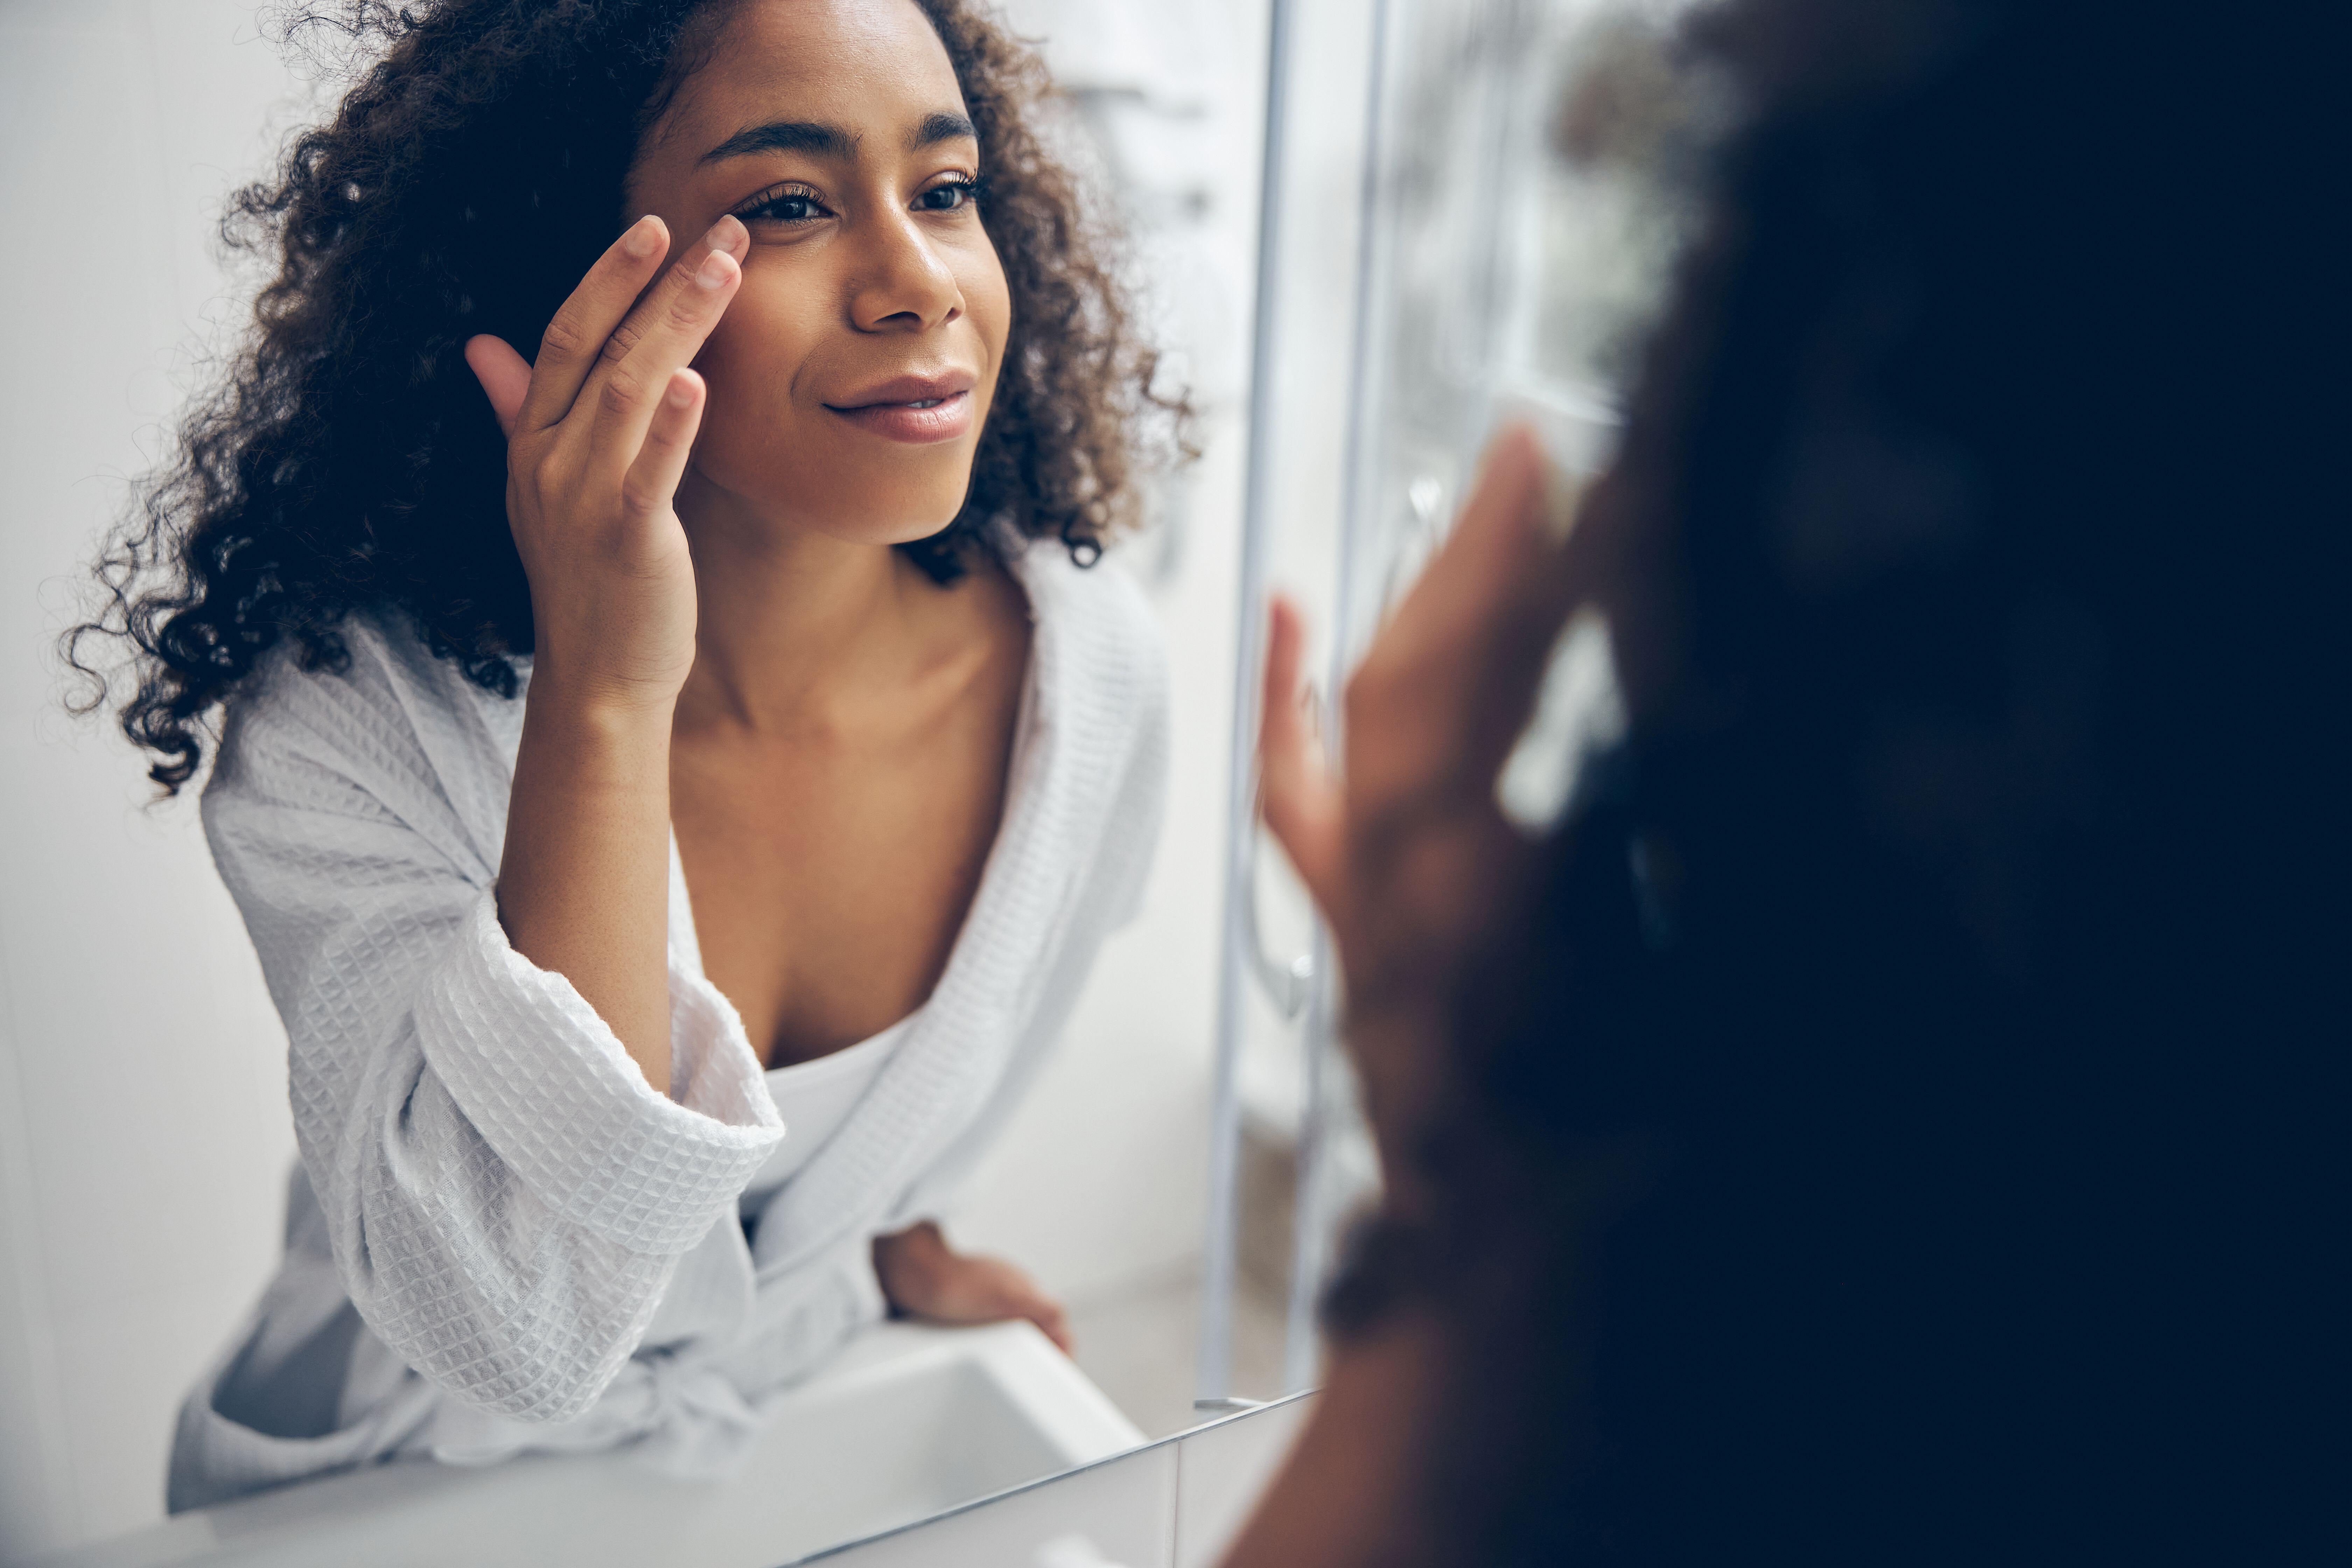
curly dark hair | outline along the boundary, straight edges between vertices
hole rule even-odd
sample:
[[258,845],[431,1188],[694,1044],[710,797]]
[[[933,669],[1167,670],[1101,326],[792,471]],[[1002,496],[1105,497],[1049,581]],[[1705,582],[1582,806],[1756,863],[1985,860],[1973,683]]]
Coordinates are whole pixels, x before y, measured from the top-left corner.
[[[430,645],[482,687],[510,697],[518,688],[509,657],[533,645],[528,585],[503,513],[505,445],[461,350],[478,333],[530,345],[621,224],[623,181],[644,133],[718,37],[731,0],[344,0],[294,7],[286,37],[339,36],[373,55],[331,121],[294,138],[274,177],[236,193],[222,231],[231,249],[283,257],[257,300],[253,333],[226,376],[184,418],[175,458],[144,483],[132,516],[100,557],[98,612],[64,636],[66,663],[94,684],[81,712],[107,702],[109,676],[84,659],[91,638],[129,645],[134,683],[119,718],[167,796],[203,764],[211,717],[268,648],[292,637],[309,667],[342,659],[337,626],[355,608],[396,605],[409,612]],[[1056,537],[1086,565],[1132,513],[1144,416],[1160,416],[1181,452],[1187,400],[1155,384],[1158,359],[1132,323],[1106,235],[1084,212],[1074,179],[1041,145],[1033,112],[1049,87],[1041,62],[970,0],[915,0],[945,47],[978,133],[986,184],[982,219],[1003,261],[1013,313],[1001,378],[961,510],[940,534],[899,547],[941,583],[1034,538]]]

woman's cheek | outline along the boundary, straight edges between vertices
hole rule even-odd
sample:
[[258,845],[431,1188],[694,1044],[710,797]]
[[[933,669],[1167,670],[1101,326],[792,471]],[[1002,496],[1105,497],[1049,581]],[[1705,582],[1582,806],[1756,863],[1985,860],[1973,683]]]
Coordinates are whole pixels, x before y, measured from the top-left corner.
[[961,285],[988,353],[988,369],[992,374],[1002,366],[1010,329],[1012,311],[1009,289],[1001,263],[992,247],[984,241],[970,277]]
[[808,339],[805,323],[789,306],[763,297],[767,289],[756,291],[747,283],[696,361],[709,387],[698,447],[719,458],[752,458],[785,432],[793,418],[792,391]]

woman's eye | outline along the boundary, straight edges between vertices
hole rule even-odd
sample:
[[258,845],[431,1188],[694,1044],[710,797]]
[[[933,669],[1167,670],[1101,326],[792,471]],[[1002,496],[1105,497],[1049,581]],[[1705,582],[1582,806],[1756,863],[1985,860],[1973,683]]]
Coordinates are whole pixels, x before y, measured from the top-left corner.
[[977,199],[979,194],[976,182],[956,181],[929,188],[917,198],[917,205],[920,210],[938,211],[953,211],[969,205]]
[[744,222],[761,221],[787,223],[805,222],[826,215],[826,210],[812,192],[783,191],[766,195],[737,212],[736,216]]

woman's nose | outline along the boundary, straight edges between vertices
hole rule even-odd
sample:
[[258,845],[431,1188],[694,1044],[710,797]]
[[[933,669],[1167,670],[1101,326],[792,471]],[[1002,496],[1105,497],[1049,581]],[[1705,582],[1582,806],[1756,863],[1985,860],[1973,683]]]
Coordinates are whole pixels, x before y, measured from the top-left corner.
[[850,312],[854,325],[866,331],[921,331],[947,323],[962,312],[961,288],[945,260],[910,215],[900,211],[874,226],[850,291]]

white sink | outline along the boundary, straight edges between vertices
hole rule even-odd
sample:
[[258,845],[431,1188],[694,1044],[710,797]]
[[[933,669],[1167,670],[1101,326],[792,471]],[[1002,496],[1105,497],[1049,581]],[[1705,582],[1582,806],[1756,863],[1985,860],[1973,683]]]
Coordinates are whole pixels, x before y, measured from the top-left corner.
[[142,1568],[152,1564],[319,1565],[355,1568],[418,1564],[694,1564],[698,1568],[771,1568],[1144,1443],[1144,1436],[1031,1324],[1017,1322],[952,1331],[890,1322],[866,1331],[823,1372],[775,1402],[772,1422],[742,1474],[721,1484],[675,1481],[617,1454],[574,1458],[529,1457],[478,1471],[418,1462],[382,1466],[174,1518],[154,1528],[34,1560],[40,1568]]

